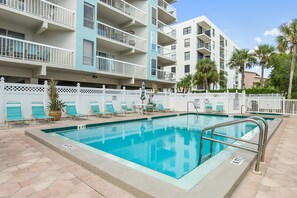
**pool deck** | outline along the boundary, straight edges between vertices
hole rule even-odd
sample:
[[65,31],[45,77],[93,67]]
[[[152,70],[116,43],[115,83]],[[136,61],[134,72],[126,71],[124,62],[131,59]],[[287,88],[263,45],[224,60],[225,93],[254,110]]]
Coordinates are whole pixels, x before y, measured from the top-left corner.
[[[133,114],[126,117],[100,118],[89,118],[89,120],[64,120],[60,122],[26,126],[27,125],[15,125],[11,128],[4,127],[0,125],[0,197],[74,197],[133,197],[132,195],[119,188],[89,171],[71,161],[52,150],[29,137],[24,135],[24,130],[33,130],[43,128],[48,128],[68,126],[91,123],[121,120],[139,117],[146,117]],[[243,181],[236,190],[232,197],[281,197],[297,197],[297,172],[296,168],[297,162],[297,144],[296,146],[297,135],[296,131],[297,125],[297,117],[293,118],[286,118],[272,138],[268,145],[266,165],[262,166],[261,170],[264,174],[261,176],[257,176],[249,172]],[[163,112],[158,114],[165,115]],[[159,115],[155,112],[154,115]]]

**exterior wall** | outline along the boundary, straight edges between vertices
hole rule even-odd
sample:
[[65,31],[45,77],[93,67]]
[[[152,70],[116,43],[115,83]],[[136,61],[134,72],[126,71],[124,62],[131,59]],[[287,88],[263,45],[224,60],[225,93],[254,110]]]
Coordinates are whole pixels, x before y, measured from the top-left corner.
[[[236,81],[240,82],[240,75],[239,74],[237,80],[235,79],[236,75],[236,71],[231,69],[226,66],[229,59],[230,59],[235,48],[238,48],[234,42],[230,39],[205,16],[201,16],[178,24],[171,27],[176,28],[177,40],[176,51],[177,63],[176,70],[177,80],[179,80],[186,75],[184,71],[184,65],[190,65],[190,73],[193,74],[196,72],[196,65],[198,57],[197,52],[197,41],[198,43],[197,34],[197,24],[201,22],[206,22],[211,28],[211,42],[210,40],[211,49],[210,58],[216,62],[218,71],[220,71],[220,36],[223,36],[227,41],[227,45],[224,50],[224,66],[225,64],[224,70],[227,72],[228,76],[227,75],[228,80],[227,87],[230,88],[236,88],[235,85]],[[187,27],[191,27],[191,34],[183,35],[183,29]],[[186,38],[190,38],[190,47],[184,47],[184,41]],[[184,60],[184,53],[190,50],[190,60]],[[213,28],[215,31],[215,36],[213,36]],[[238,88],[240,88],[240,83],[238,83]],[[169,67],[167,70],[171,69]]]
[[253,88],[255,82],[256,84],[257,82],[260,83],[261,79],[261,77],[255,72],[248,72],[246,71],[244,75],[245,75],[244,81],[245,85],[245,88]]

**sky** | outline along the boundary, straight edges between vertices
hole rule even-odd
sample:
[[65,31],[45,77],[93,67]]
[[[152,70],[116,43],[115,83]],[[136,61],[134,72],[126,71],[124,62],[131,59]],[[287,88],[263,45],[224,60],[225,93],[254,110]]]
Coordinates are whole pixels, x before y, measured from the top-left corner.
[[[176,0],[178,1],[172,5],[177,9],[177,22],[181,22],[203,15],[207,17],[231,39],[242,49],[246,48],[253,49],[260,44],[275,44],[275,38],[278,33],[278,27],[282,24],[287,22],[294,18],[297,18],[297,0]],[[260,67],[256,67],[251,70],[260,73]],[[268,76],[270,72],[267,69],[265,76]]]

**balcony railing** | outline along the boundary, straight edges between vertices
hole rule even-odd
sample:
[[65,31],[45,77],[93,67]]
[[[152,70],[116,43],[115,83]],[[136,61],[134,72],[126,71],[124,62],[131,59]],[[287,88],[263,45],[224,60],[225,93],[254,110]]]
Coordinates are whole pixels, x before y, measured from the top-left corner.
[[171,51],[171,50],[159,45],[158,46],[158,54],[161,56],[165,57],[174,61],[176,61],[176,53],[175,51]]
[[135,19],[141,22],[146,24],[147,18],[147,13],[128,3],[124,1],[120,0],[98,0],[101,2],[107,4],[107,5],[117,9],[118,10],[124,14],[126,14]]
[[57,65],[73,66],[74,53],[70,50],[55,47],[38,43],[32,42],[5,36],[0,36],[0,57],[10,58],[14,59],[30,61],[36,62],[40,62]]
[[108,73],[113,74],[129,76],[131,77],[146,78],[146,67],[139,65],[127,62],[117,60],[104,57],[97,56],[96,58],[96,62],[97,70],[99,71]]
[[207,30],[201,29],[197,31],[197,35],[203,35],[201,34],[205,35],[210,38],[211,37],[210,30]]
[[0,0],[0,5],[4,5],[10,8],[16,9],[17,10],[21,12],[27,13],[55,22],[72,27],[76,26],[75,25],[75,13],[72,11],[57,5],[44,0]]
[[152,69],[152,74],[158,76],[156,77],[160,80],[171,81],[175,81],[176,79],[176,74],[172,72],[162,70],[156,69]]
[[158,21],[158,30],[165,34],[170,36],[176,38],[176,33],[175,29],[172,28],[164,23],[160,21]]
[[160,7],[168,13],[175,17],[176,19],[176,8],[174,7],[170,4],[163,0],[158,0],[158,6]]
[[146,51],[146,40],[129,33],[119,29],[113,27],[108,25],[101,22],[98,22],[98,35],[121,43],[126,45],[127,46],[139,49],[139,50]]
[[200,48],[205,48],[209,50],[210,52],[211,50],[211,45],[208,43],[199,42],[198,44],[197,42],[197,46],[198,50]]

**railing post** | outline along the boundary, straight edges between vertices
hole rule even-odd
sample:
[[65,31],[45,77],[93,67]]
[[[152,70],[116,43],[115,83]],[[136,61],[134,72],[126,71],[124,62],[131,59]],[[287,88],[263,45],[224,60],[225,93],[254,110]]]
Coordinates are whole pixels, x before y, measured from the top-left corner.
[[126,89],[124,85],[123,87],[123,91],[122,94],[123,92],[123,96],[122,99],[123,97],[123,102],[127,101],[126,100]]
[[229,90],[227,90],[226,93],[226,112],[228,115],[230,111],[229,108]]
[[102,87],[102,108],[104,112],[105,110],[105,99],[106,91],[106,87],[104,84]]
[[258,107],[257,105],[258,109],[257,107],[257,112],[261,112],[259,111],[260,109],[260,101],[258,96],[257,99]]
[[5,106],[5,88],[4,90],[5,85],[5,81],[4,77],[1,77],[0,82],[0,123],[3,123],[4,122]]
[[44,83],[44,97],[43,101],[45,109],[45,111],[48,105],[48,81],[45,80]]
[[76,106],[79,112],[80,107],[79,109],[80,105],[79,106],[80,98],[80,83],[77,83],[77,93],[76,102]]
[[[242,92],[243,97],[242,95],[242,97],[243,99],[242,98],[243,102],[242,105],[246,105],[246,91],[244,89]],[[245,112],[246,112],[246,111],[245,110]]]
[[285,107],[286,101],[285,97],[282,98],[283,102],[282,100],[283,106],[283,114],[285,114]]

